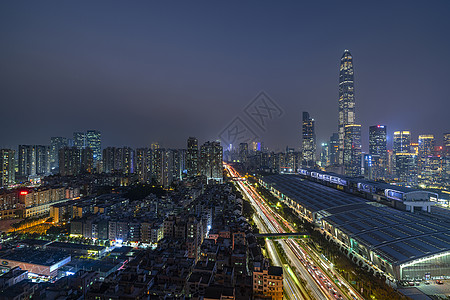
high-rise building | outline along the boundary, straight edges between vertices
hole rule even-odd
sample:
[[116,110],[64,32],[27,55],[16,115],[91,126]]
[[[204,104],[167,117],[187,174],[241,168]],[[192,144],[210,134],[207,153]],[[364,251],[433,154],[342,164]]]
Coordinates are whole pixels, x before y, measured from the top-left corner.
[[0,187],[6,187],[15,183],[15,151],[10,149],[0,149]]
[[172,149],[173,155],[173,176],[174,180],[181,180],[183,176],[183,174],[186,168],[185,164],[186,156],[186,152],[188,152],[184,149]]
[[440,172],[442,171],[440,167],[440,157],[435,156],[435,140],[434,135],[419,135],[418,144],[418,182],[420,185],[432,187],[438,184],[440,180]]
[[187,175],[188,177],[197,176],[199,175],[199,171],[198,164],[199,155],[198,140],[194,137],[189,137],[187,141],[186,163]]
[[109,173],[116,172],[124,174],[130,174],[134,173],[135,165],[135,154],[133,149],[129,147],[118,148],[116,147],[108,147],[103,150],[103,169],[105,173]]
[[394,133],[393,148],[394,153],[410,153],[411,139],[411,135],[410,131],[395,131]]
[[85,148],[86,146],[86,134],[83,132],[74,132],[73,135],[73,146],[78,148],[81,149]]
[[37,145],[35,146],[36,156],[36,174],[41,175],[46,175],[50,174],[50,147],[46,145]]
[[361,175],[362,154],[361,151],[361,125],[354,124],[350,124],[345,126],[344,137],[345,135],[344,146],[344,171],[345,175],[350,176],[357,176]]
[[372,155],[370,154],[364,153],[366,154],[362,154],[363,160],[364,177],[369,179],[373,180],[374,178],[373,166]]
[[200,156],[199,163],[201,174],[207,178],[207,182],[216,181],[222,183],[223,179],[223,149],[219,142],[215,141],[211,142],[207,141],[200,148]]
[[[148,156],[150,152],[148,148],[140,148],[136,149],[136,166],[135,173],[137,174],[139,182],[147,182],[149,179],[149,175],[150,171],[149,166],[151,161],[151,157]],[[105,154],[103,158],[105,161]]]
[[340,66],[339,81],[339,123],[338,127],[339,141],[339,147],[340,151],[339,158],[339,163],[340,165],[344,164],[344,150],[345,130],[345,126],[354,124],[356,120],[355,111],[354,82],[354,77],[353,58],[351,54],[348,50],[345,50],[341,58]]
[[338,165],[339,163],[339,137],[338,133],[333,133],[333,134],[330,138],[330,140],[328,144],[329,146],[329,161],[330,161],[329,165]]
[[396,169],[396,163],[395,154],[393,150],[387,150],[387,158],[386,171],[386,175],[388,175],[390,177],[394,175],[395,175]]
[[88,130],[85,137],[86,143],[85,141],[86,147],[92,148],[93,154],[94,165],[96,165],[101,162],[102,158],[101,139],[101,132],[96,130]]
[[420,157],[430,156],[434,155],[435,143],[434,135],[419,135],[418,143],[419,145],[418,153]]
[[50,147],[42,145],[19,145],[18,162],[18,175],[22,177],[38,175],[45,175],[50,173]]
[[[371,165],[369,177],[371,179],[384,179],[385,175],[387,160],[387,139],[386,126],[382,125],[369,126],[369,147],[370,161]],[[367,170],[364,171],[367,173]]]
[[313,118],[311,118],[308,112],[303,112],[302,125],[302,166],[307,167],[311,167],[311,168],[315,166],[316,154],[316,147],[315,126],[315,122]]
[[395,163],[396,177],[400,180],[409,184],[410,185],[415,185],[417,182],[417,156],[411,152],[411,135],[410,131],[395,131],[394,134],[393,146],[393,150],[395,157]]
[[240,143],[239,146],[239,160],[240,162],[245,164],[249,155],[248,147],[248,143]]
[[81,150],[75,147],[66,147],[59,150],[59,171],[62,176],[75,176],[81,173]]
[[174,173],[174,154],[173,150],[169,149],[159,148],[155,148],[157,149],[152,150],[152,165],[151,176],[152,180],[154,180],[156,184],[161,185],[167,188],[171,185],[176,176]]
[[155,150],[160,148],[160,146],[158,142],[153,142],[151,145],[151,150]]
[[324,168],[330,165],[330,157],[329,153],[330,147],[328,143],[322,143],[321,146],[321,155],[320,157],[321,167]]
[[54,172],[59,166],[59,150],[63,148],[68,146],[68,143],[67,138],[63,137],[51,137],[50,154],[50,167],[52,172]]
[[80,150],[78,147],[74,147],[81,151],[81,173],[93,173],[94,166],[93,157],[93,152],[91,148],[87,147]]
[[35,147],[31,145],[19,145],[18,156],[18,175],[21,177],[33,176],[36,175],[36,156]]

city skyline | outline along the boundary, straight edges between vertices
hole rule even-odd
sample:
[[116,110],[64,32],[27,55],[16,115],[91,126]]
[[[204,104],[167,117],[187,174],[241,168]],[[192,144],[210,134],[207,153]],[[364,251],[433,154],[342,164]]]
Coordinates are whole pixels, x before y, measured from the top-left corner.
[[[369,126],[380,124],[388,126],[388,144],[390,149],[394,130],[410,130],[414,141],[422,134],[434,134],[439,145],[444,132],[448,131],[445,112],[450,110],[446,87],[449,76],[450,62],[445,58],[450,46],[444,36],[449,20],[441,16],[450,4],[442,2],[422,13],[424,4],[408,3],[408,14],[402,14],[404,5],[392,4],[389,13],[384,11],[382,5],[365,8],[353,3],[349,8],[359,26],[350,26],[355,21],[338,18],[345,28],[352,28],[350,35],[335,37],[334,26],[338,16],[331,13],[337,4],[330,4],[325,8],[316,4],[278,6],[263,2],[256,6],[248,4],[227,7],[203,5],[169,7],[149,4],[128,8],[118,4],[111,4],[109,13],[98,16],[102,5],[94,4],[87,11],[83,5],[58,4],[49,9],[44,5],[4,4],[2,11],[3,37],[8,47],[0,50],[5,61],[0,83],[3,97],[13,111],[20,112],[21,119],[29,122],[16,122],[16,114],[6,114],[0,125],[9,129],[1,135],[0,141],[2,148],[11,148],[21,144],[47,144],[51,136],[71,137],[73,132],[95,128],[103,133],[102,141],[104,146],[145,146],[155,141],[172,148],[182,148],[185,136],[195,136],[201,140],[215,140],[220,132],[261,89],[265,91],[284,109],[284,115],[270,124],[261,137],[265,144],[276,151],[288,146],[301,149],[301,111],[308,111],[316,120],[317,143],[326,142],[337,127],[337,74],[338,60],[344,49],[350,49],[355,61],[357,123],[362,125],[363,152],[367,152]],[[267,24],[254,17],[255,13],[263,17],[271,17],[279,22]],[[324,15],[316,19],[306,14],[308,10],[315,12],[322,11]],[[118,16],[124,23],[120,30],[114,30]],[[231,15],[236,25],[226,26]],[[312,31],[305,29],[315,24],[322,24]],[[170,13],[167,18],[157,17],[161,12]],[[86,21],[86,25],[78,26],[79,17]],[[31,132],[29,123],[40,123]],[[139,7],[143,14],[131,15]],[[428,76],[416,76],[417,69]],[[384,23],[378,24],[379,17],[383,17]]]

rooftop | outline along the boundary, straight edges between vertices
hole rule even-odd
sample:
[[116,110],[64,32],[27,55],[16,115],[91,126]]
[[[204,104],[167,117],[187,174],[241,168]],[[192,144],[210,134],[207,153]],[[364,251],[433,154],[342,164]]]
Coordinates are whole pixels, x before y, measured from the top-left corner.
[[48,249],[45,250],[28,248],[16,248],[12,250],[0,254],[0,260],[8,260],[22,262],[39,265],[46,266],[51,266],[71,256],[66,253],[62,251],[58,250],[54,250]]
[[399,210],[325,186],[301,178],[295,175],[273,175],[264,177],[264,181],[270,184],[280,192],[312,212],[317,214],[317,219],[323,226],[325,222],[342,231],[349,237],[359,243],[363,243],[368,248],[394,264],[402,264],[423,257],[444,252],[450,251],[450,213],[446,216],[423,213],[412,213]]

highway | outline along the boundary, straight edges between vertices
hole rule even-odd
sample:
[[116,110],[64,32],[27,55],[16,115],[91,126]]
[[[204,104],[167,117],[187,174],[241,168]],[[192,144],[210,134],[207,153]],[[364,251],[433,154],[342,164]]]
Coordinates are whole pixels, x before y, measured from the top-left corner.
[[[332,264],[313,250],[305,243],[300,243],[291,239],[284,239],[279,241],[288,258],[290,268],[295,267],[298,273],[306,282],[306,287],[311,291],[311,295],[316,299],[365,299],[347,283],[336,272],[332,272]],[[229,165],[225,163],[225,167],[230,177],[236,178],[235,182],[239,189],[249,200],[255,209],[258,215],[256,223],[258,227],[266,232],[275,233],[296,232],[290,224],[271,208],[248,181],[244,179]],[[289,293],[289,286],[284,285],[289,297],[293,297],[294,289],[291,289],[292,293]],[[304,291],[300,299],[308,299],[309,297]],[[288,273],[294,277],[298,276],[291,272],[287,272],[285,267],[285,278]],[[331,274],[337,277],[336,283]],[[294,279],[294,283],[299,281]],[[270,249],[273,245],[267,247]],[[274,262],[276,261],[271,257]]]

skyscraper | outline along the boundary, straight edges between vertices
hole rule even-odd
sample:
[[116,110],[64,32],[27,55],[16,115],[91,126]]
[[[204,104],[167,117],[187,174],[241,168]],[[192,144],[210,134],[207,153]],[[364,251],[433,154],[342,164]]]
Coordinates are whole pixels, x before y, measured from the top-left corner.
[[35,162],[36,168],[36,174],[38,175],[49,174],[50,172],[50,147],[45,145],[35,145],[34,148],[36,153],[35,154],[36,164]]
[[357,176],[361,175],[361,166],[362,162],[361,151],[361,125],[354,124],[350,124],[345,126],[344,137],[345,135],[344,146],[344,171],[345,175],[350,176]]
[[393,146],[393,150],[395,157],[395,171],[397,178],[411,185],[415,185],[417,182],[417,158],[415,154],[411,152],[411,135],[409,131],[395,131],[394,134]]
[[86,134],[83,132],[74,132],[73,135],[73,146],[78,148],[79,149],[83,149],[86,145]]
[[435,142],[434,135],[419,135],[418,144],[418,184],[426,186],[432,186],[437,183],[439,179],[440,167],[440,157],[435,156]]
[[307,167],[311,167],[311,168],[315,166],[316,152],[316,141],[314,124],[315,122],[313,118],[311,118],[308,112],[303,112],[302,133],[303,140],[302,141],[302,166]]
[[86,146],[92,149],[93,153],[94,166],[95,165],[102,161],[101,139],[101,132],[96,130],[88,130],[86,133]]
[[32,176],[36,175],[36,154],[35,147],[31,145],[19,145],[18,162],[18,175],[21,177]]
[[93,152],[91,148],[87,147],[80,150],[78,147],[74,147],[81,151],[81,173],[93,173],[93,164],[94,166],[93,159]]
[[15,163],[14,161],[15,151],[10,149],[0,149],[0,187],[7,187],[7,186],[15,183]]
[[345,50],[341,58],[339,78],[339,123],[338,127],[339,141],[339,147],[340,151],[339,156],[339,164],[344,164],[344,148],[345,130],[345,126],[354,124],[356,119],[355,112],[354,82],[353,58],[349,50]]
[[135,167],[135,153],[133,149],[129,147],[118,148],[116,147],[108,147],[103,150],[103,169],[105,173],[118,172],[124,174],[130,174],[134,173]]
[[66,147],[59,150],[59,171],[62,176],[74,176],[80,174],[81,170],[81,150],[75,147]]
[[338,165],[339,163],[339,137],[338,133],[333,133],[333,134],[330,138],[330,140],[328,144],[329,146],[329,165]]
[[50,154],[50,167],[52,171],[52,172],[59,167],[59,150],[69,145],[68,144],[67,138],[63,137],[51,137]]
[[247,161],[248,156],[249,154],[248,147],[248,143],[240,143],[239,146],[239,160],[240,162],[245,164]]
[[386,126],[381,125],[369,126],[369,153],[371,157],[371,168],[369,176],[372,179],[381,179],[385,177],[386,164],[387,160],[387,141]]
[[408,153],[410,152],[411,140],[411,135],[409,131],[395,131],[394,134],[393,146],[393,150],[396,154],[399,153]]
[[186,163],[187,175],[189,177],[195,176],[199,175],[199,171],[198,164],[199,155],[198,140],[194,137],[189,137],[187,141]]
[[434,135],[419,135],[419,139],[418,140],[419,146],[418,153],[420,157],[431,156],[434,154],[435,142]]
[[321,152],[320,157],[321,167],[324,168],[330,165],[330,157],[329,153],[330,147],[328,143],[322,143],[321,148]]
[[[149,168],[151,157],[149,157],[149,149],[147,148],[139,148],[137,149],[136,150],[136,173],[138,177],[139,182],[147,182],[148,180],[150,171]],[[105,161],[105,156],[104,154],[103,160]],[[102,152],[105,153],[105,151]]]
[[202,175],[206,176],[208,182],[212,181],[216,181],[221,183],[223,180],[223,149],[219,142],[214,141],[212,142],[206,142],[201,146],[200,151],[200,157],[199,162],[201,173]]

